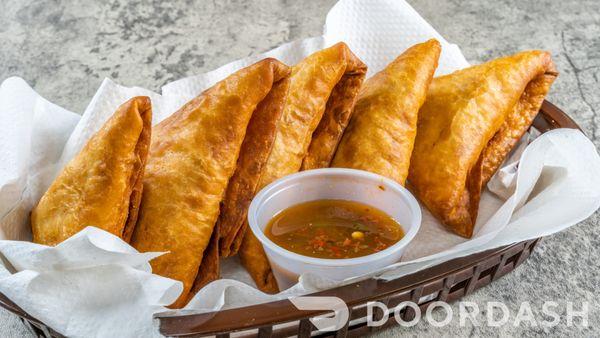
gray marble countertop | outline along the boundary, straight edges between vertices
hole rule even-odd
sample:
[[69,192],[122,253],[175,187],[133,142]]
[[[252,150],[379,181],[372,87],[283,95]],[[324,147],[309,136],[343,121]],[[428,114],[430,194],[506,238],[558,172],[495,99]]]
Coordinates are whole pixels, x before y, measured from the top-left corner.
[[[109,77],[124,85],[135,85],[157,90],[168,81],[210,70],[235,59],[268,50],[288,41],[320,35],[326,14],[335,1],[250,0],[212,1],[144,1],[140,0],[78,1],[2,0],[0,4],[0,80],[13,75],[21,76],[46,98],[75,112],[82,112],[104,77]],[[582,127],[595,144],[599,146],[600,106],[600,2],[596,0],[458,1],[408,0],[448,40],[459,45],[470,62],[476,63],[521,50],[535,48],[551,50],[560,73],[548,99],[568,112]],[[380,335],[441,336],[600,336],[600,314],[596,295],[600,285],[600,239],[597,229],[600,213],[595,214],[577,226],[543,240],[530,259],[514,272],[465,298],[484,307],[487,301],[503,301],[514,318],[523,300],[530,302],[535,316],[540,320],[542,301],[556,301],[563,315],[568,301],[578,310],[584,301],[589,303],[588,328],[577,325],[568,328],[565,318],[555,327],[531,326],[526,323],[516,327],[512,323],[499,327],[466,325],[462,327],[457,319],[440,329],[423,322],[412,328],[393,328]],[[3,336],[27,336],[29,331],[12,315],[0,309],[0,331]]]

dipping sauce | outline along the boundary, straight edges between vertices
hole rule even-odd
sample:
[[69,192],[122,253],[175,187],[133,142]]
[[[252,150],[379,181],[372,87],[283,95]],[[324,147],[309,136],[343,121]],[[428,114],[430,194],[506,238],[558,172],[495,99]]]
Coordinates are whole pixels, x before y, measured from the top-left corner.
[[273,217],[265,229],[265,234],[268,238],[281,247],[298,254],[317,258],[334,259],[354,258],[369,255],[388,248],[400,240],[404,235],[402,228],[395,220],[382,211],[371,206],[354,201],[338,200],[318,200],[295,205],[282,211]]

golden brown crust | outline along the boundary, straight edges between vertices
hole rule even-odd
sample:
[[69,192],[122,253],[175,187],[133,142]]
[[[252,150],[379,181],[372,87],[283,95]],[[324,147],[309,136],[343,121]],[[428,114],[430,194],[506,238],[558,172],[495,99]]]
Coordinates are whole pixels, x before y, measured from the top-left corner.
[[514,144],[528,127],[538,110],[556,73],[549,53],[541,51],[528,51],[495,60],[434,79],[429,89],[426,101],[419,113],[418,130],[409,171],[409,180],[413,189],[422,202],[451,230],[464,237],[472,237],[481,188],[504,159]]
[[79,154],[68,163],[49,188],[32,212],[31,222],[34,242],[47,245],[56,245],[89,225],[95,226],[127,240],[136,219],[142,187],[139,183],[143,176],[150,138],[151,114],[151,105],[149,97],[134,97],[119,107],[113,115],[96,134],[92,136]]
[[138,221],[131,243],[141,252],[154,251],[170,252],[151,261],[153,272],[183,282],[184,290],[172,307],[181,307],[187,299],[198,274],[205,250],[209,243],[219,212],[219,208],[229,180],[233,174],[249,121],[258,104],[267,96],[274,84],[290,74],[288,67],[273,59],[265,59],[235,73],[210,88],[186,104],[178,111],[155,127],[144,182],[144,188]]
[[122,238],[129,243],[137,222],[140,202],[143,191],[143,179],[150,145],[151,135],[151,125],[152,121],[150,100],[148,99],[137,100],[138,107],[143,121],[143,128],[137,145],[135,151],[137,158],[133,172],[130,180],[132,188],[130,198],[128,218],[124,228]]
[[239,251],[239,255],[241,262],[253,279],[258,288],[265,293],[273,294],[279,292],[279,288],[275,279],[271,268],[261,243],[251,232],[247,232],[246,236],[244,236]]
[[383,70],[367,80],[362,88],[349,125],[343,136],[332,163],[332,167],[345,167],[370,171],[390,178],[404,185],[407,175],[416,132],[418,111],[425,100],[428,88],[436,68],[441,48],[439,42],[433,39],[411,47],[398,57]]
[[301,170],[307,170],[321,168],[329,166],[343,133],[349,122],[360,90],[366,74],[367,68],[349,49],[340,47],[343,53],[347,54],[344,58],[348,60],[348,65],[344,74],[331,93],[327,102],[325,111],[317,127],[313,133],[310,145],[302,164]]
[[355,73],[359,63],[344,43],[339,43],[333,46],[315,53],[309,56],[293,67],[289,92],[286,101],[283,114],[279,122],[275,142],[259,184],[261,188],[281,177],[296,172],[301,169],[302,163],[307,154],[313,135],[323,116],[332,91],[349,69],[347,67],[352,66],[351,73]]
[[528,84],[523,94],[514,108],[510,112],[506,120],[500,129],[488,143],[485,149],[484,154],[482,180],[483,184],[486,184],[500,166],[506,156],[531,125],[541,106],[545,97],[558,74],[554,68],[554,64],[550,64],[547,71],[537,77]]
[[282,114],[286,96],[289,88],[289,77],[275,84],[267,97],[259,104],[250,121],[238,160],[235,173],[229,181],[217,223],[221,229],[219,249],[221,256],[228,257],[238,252],[240,241],[235,238],[242,238],[246,230],[245,221],[249,205],[256,192],[262,170],[271,151],[275,138],[278,122]]
[[195,295],[199,291],[205,286],[211,282],[219,279],[220,272],[219,247],[219,238],[220,234],[219,225],[217,224],[214,228],[209,243],[204,252],[203,255],[198,272],[185,302],[186,305]]
[[[364,76],[367,67],[355,57],[344,43],[339,43],[331,47],[312,54],[293,67],[290,86],[283,112],[278,124],[274,144],[260,178],[257,190],[286,175],[296,172],[301,169],[303,161],[307,155],[316,129],[323,117],[330,97],[334,100],[329,105],[331,114],[318,142],[325,151],[312,153],[310,163],[321,163],[325,160],[328,164],[334,151],[346,121],[355,99],[348,98],[357,92],[356,85]],[[277,289],[275,281],[261,245],[251,232],[246,232],[238,252],[244,265],[262,291],[269,292]],[[349,94],[339,92],[332,96],[334,89],[343,78],[345,80],[338,89],[348,88]]]

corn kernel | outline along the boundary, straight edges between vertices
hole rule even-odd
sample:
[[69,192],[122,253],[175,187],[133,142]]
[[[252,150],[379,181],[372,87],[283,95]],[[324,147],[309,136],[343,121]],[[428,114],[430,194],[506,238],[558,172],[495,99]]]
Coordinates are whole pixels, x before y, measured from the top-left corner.
[[356,240],[359,240],[364,238],[364,233],[360,231],[354,231],[353,233],[352,231],[351,237]]

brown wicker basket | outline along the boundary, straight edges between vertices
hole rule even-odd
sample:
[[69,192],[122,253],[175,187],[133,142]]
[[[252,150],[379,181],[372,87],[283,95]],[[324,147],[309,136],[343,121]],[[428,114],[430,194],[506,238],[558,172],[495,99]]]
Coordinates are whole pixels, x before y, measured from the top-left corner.
[[[235,332],[236,337],[287,337],[291,336],[308,337],[315,336],[322,337],[326,336],[337,337],[360,336],[366,333],[381,330],[396,323],[393,317],[388,318],[384,325],[377,327],[369,327],[366,323],[367,310],[366,305],[368,301],[379,301],[391,308],[404,301],[414,301],[423,311],[435,301],[453,301],[489,283],[510,272],[527,259],[540,239],[532,240],[518,243],[455,259],[391,281],[369,279],[317,293],[321,296],[335,296],[343,299],[351,310],[349,323],[337,332],[318,333],[308,319],[325,313],[321,311],[299,311],[290,301],[286,300],[209,313],[178,315],[171,312],[155,314],[155,318],[159,321],[161,333],[168,336],[200,336],[215,335],[219,337],[228,337]],[[557,128],[568,128],[579,129],[576,123],[554,105],[546,101],[532,125],[542,132]],[[37,335],[43,337],[63,337],[58,333],[30,315],[0,293],[0,305],[21,318],[25,324]],[[404,320],[410,320],[414,315],[413,309],[407,307],[402,310],[401,315]],[[384,313],[375,311],[375,320],[383,319]]]

